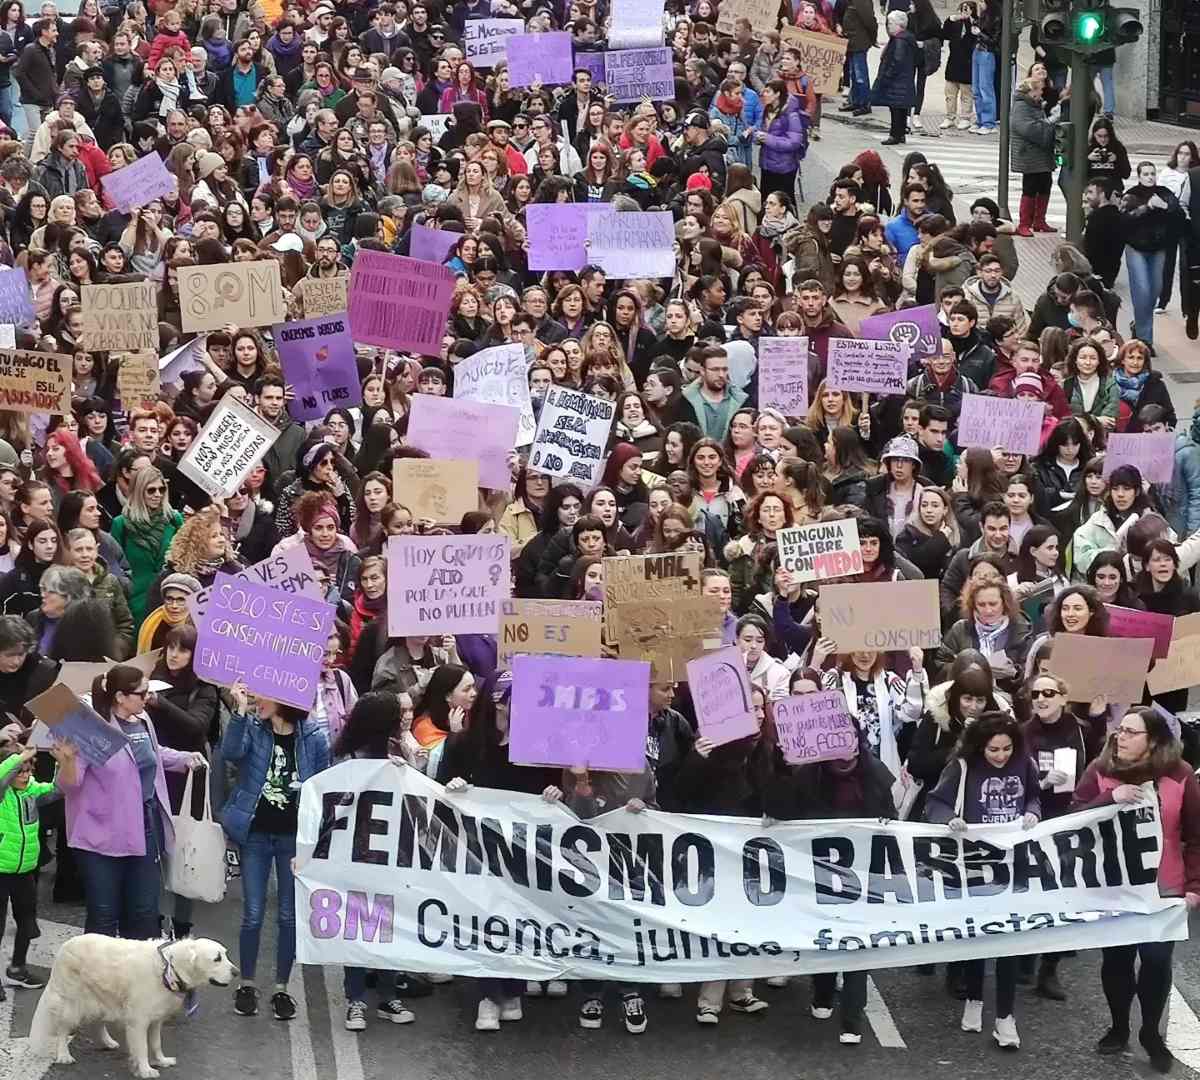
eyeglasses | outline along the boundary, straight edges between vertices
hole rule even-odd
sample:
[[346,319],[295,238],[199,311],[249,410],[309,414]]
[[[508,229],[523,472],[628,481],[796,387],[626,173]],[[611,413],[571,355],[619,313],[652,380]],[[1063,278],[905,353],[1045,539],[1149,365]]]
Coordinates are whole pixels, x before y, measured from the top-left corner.
[[148,486],[146,489],[146,494],[160,494],[165,493],[166,489],[164,485],[156,485],[152,486]]
[[132,696],[145,697],[148,692],[148,688],[138,688],[131,690],[121,692],[128,696]]
[[1035,700],[1039,698],[1049,699],[1060,695],[1061,692],[1056,689],[1033,689],[1030,693],[1031,699]]
[[1123,725],[1116,728],[1116,733],[1118,736],[1123,735],[1131,737],[1146,735],[1149,733],[1144,729],[1132,729]]

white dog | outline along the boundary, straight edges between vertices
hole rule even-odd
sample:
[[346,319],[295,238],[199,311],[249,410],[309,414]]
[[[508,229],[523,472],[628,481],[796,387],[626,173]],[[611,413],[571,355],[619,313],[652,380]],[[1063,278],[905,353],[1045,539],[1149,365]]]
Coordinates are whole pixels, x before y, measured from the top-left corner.
[[53,1057],[56,1064],[74,1063],[69,1050],[70,1037],[85,1023],[101,1023],[100,1040],[108,1050],[118,1047],[103,1025],[109,1022],[123,1024],[134,1073],[143,1080],[159,1076],[158,1068],[176,1065],[176,1059],[162,1054],[161,1029],[164,1020],[186,1008],[193,1009],[197,990],[204,985],[228,986],[238,974],[223,945],[208,939],[183,939],[176,941],[137,941],[85,933],[68,941],[57,954],[47,986],[37,1005],[31,1028],[30,1046],[33,1053]]

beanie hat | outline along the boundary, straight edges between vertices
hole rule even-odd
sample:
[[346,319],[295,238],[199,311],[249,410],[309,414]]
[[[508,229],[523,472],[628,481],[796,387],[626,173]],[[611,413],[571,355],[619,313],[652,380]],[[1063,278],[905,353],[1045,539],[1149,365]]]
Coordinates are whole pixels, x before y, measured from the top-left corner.
[[697,172],[688,177],[686,185],[687,190],[693,190],[702,189],[710,191],[714,188],[711,179],[707,174]]
[[211,151],[207,151],[200,154],[197,160],[197,174],[199,179],[206,179],[218,169],[227,163],[221,155]]
[[1042,378],[1037,372],[1026,372],[1016,377],[1012,383],[1012,388],[1014,397],[1024,392],[1036,395],[1039,399],[1043,398],[1045,390]]

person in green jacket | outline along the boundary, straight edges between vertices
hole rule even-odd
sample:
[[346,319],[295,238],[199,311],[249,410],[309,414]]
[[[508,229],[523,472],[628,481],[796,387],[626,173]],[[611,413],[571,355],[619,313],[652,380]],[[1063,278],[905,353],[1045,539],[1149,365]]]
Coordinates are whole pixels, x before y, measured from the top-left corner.
[[[26,965],[29,943],[38,936],[36,875],[40,852],[38,799],[55,792],[58,777],[73,783],[76,762],[74,745],[60,741],[51,752],[59,764],[59,773],[54,782],[43,782],[33,779],[34,761],[37,751],[34,747],[18,747],[13,724],[0,731],[0,884],[0,939],[4,932],[7,910],[11,902],[16,929],[11,963],[4,972],[9,983],[22,988],[37,989],[45,984],[29,972]],[[4,1000],[3,984],[0,984],[0,1000]]]
[[140,626],[146,614],[148,594],[153,583],[163,566],[172,540],[183,523],[183,515],[171,508],[167,493],[167,485],[162,473],[157,468],[147,467],[135,473],[124,512],[113,520],[112,535],[125,552],[131,571],[131,585],[129,603],[135,630]]

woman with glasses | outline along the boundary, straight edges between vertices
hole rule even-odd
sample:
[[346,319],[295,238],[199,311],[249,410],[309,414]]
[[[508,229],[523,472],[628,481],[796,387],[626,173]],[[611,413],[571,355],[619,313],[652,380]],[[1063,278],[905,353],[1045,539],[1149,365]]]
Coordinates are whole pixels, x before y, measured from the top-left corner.
[[174,536],[183,524],[183,516],[171,507],[167,494],[167,486],[161,470],[150,466],[137,471],[134,475],[125,509],[113,522],[112,535],[125,552],[131,572],[130,608],[136,626],[140,626],[148,610],[148,595],[156,577],[161,571]]

